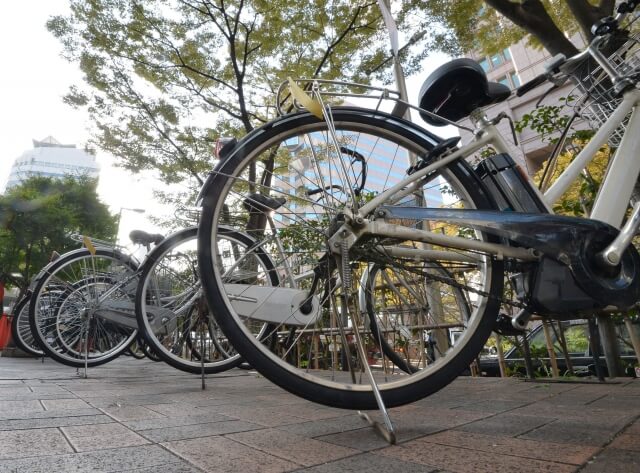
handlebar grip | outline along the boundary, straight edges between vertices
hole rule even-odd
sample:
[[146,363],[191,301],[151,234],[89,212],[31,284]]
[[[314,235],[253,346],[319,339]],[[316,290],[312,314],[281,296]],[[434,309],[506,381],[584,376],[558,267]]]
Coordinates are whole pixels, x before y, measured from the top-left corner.
[[516,92],[516,96],[520,97],[524,95],[533,89],[545,83],[548,79],[548,74],[543,74],[536,77],[530,81],[517,88]]

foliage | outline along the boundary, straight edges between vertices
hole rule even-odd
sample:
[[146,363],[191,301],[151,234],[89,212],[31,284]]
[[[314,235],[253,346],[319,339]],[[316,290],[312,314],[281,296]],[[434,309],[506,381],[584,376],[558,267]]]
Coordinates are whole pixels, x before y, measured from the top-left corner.
[[[554,212],[563,215],[584,216],[588,215],[594,201],[613,151],[608,145],[604,145],[596,154],[593,159],[580,176],[553,207]],[[541,140],[554,144],[558,142],[560,134],[569,123],[570,117],[565,112],[566,108],[570,106],[574,98],[568,97],[559,101],[560,105],[551,105],[539,106],[529,113],[523,115],[522,119],[516,122],[516,131],[521,132],[526,128],[530,128],[541,136]],[[538,185],[553,183],[574,159],[593,134],[593,129],[571,129],[564,145],[564,152],[560,153],[554,162],[545,161],[540,169],[533,177],[534,182]],[[541,183],[544,177],[545,183]],[[548,165],[552,167],[547,170]]]
[[48,262],[53,251],[63,253],[79,245],[68,238],[69,233],[80,233],[103,239],[111,239],[114,235],[116,227],[115,218],[109,214],[107,206],[99,201],[96,191],[97,181],[89,178],[76,178],[68,177],[58,180],[46,177],[35,176],[25,181],[21,184],[8,190],[0,199],[0,281],[7,281],[11,273],[19,273],[22,277],[11,281],[23,291],[28,285],[31,278]]
[[[389,77],[388,38],[377,3],[372,0],[324,2],[245,0],[220,1],[200,0],[71,0],[71,16],[51,18],[47,27],[64,45],[66,58],[79,64],[84,74],[85,85],[74,85],[65,99],[68,103],[88,111],[95,125],[94,140],[98,147],[116,156],[120,165],[134,172],[146,169],[156,169],[165,183],[178,182],[188,178],[201,185],[201,175],[212,168],[212,144],[218,136],[242,136],[274,116],[274,90],[287,77],[318,77],[368,82],[375,75]],[[403,50],[404,58],[414,70],[426,53],[420,34],[428,25],[416,22],[410,13],[417,5],[410,3],[399,7],[400,26],[412,44]]]
[[565,1],[561,0],[464,0],[453,2],[442,0],[431,0],[423,3],[421,18],[425,24],[442,25],[434,28],[436,32],[431,38],[430,47],[455,55],[463,54],[468,51],[481,51],[488,55],[497,53],[521,39],[526,37],[530,44],[544,47],[553,54],[561,52],[571,56],[577,52],[567,38],[580,31],[586,38],[591,39],[590,27],[596,20],[612,14],[615,1],[605,0],[599,2],[582,0]]

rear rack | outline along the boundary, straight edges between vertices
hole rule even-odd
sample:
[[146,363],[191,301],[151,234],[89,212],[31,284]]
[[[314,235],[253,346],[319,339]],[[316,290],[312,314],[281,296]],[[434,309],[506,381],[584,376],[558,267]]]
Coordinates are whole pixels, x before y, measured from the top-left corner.
[[[402,118],[409,109],[414,110],[460,129],[474,132],[473,128],[469,128],[402,100],[399,91],[387,88],[358,83],[335,80],[299,78],[291,79],[313,98],[329,105],[344,105],[348,98],[354,98],[369,104],[373,102],[372,106],[364,106],[359,103],[355,106],[371,110],[380,111],[383,103],[393,103],[392,115]],[[279,116],[307,109],[292,97],[288,87],[288,81],[283,81],[279,86],[276,96],[276,109]]]

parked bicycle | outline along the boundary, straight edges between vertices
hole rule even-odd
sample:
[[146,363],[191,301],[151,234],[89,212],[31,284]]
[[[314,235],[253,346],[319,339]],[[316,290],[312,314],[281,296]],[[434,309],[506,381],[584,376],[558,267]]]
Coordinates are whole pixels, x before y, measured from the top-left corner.
[[[413,360],[400,370],[388,370],[384,361],[374,374],[386,406],[402,405],[431,394],[449,383],[477,356],[493,328],[501,303],[509,303],[520,309],[512,324],[521,329],[533,313],[560,319],[633,308],[640,297],[640,257],[630,241],[640,227],[640,205],[634,194],[640,167],[635,151],[640,147],[640,111],[638,35],[629,31],[637,2],[622,2],[617,16],[595,25],[595,38],[585,51],[572,58],[555,57],[548,72],[517,90],[519,95],[547,81],[576,80],[585,95],[577,102],[581,116],[599,120],[593,138],[543,196],[511,159],[510,147],[495,127],[503,117],[488,118],[482,108],[509,98],[511,91],[503,85],[488,82],[483,70],[471,60],[456,60],[433,72],[425,82],[420,94],[420,116],[433,125],[453,124],[468,116],[474,124],[474,140],[458,149],[458,139],[445,140],[399,117],[411,105],[396,99],[395,115],[381,112],[378,105],[394,96],[391,91],[354,84],[316,80],[300,82],[312,93],[309,98],[294,81],[290,87],[296,99],[287,103],[305,110],[280,117],[221,150],[221,159],[201,192],[203,211],[198,234],[200,271],[209,306],[234,347],[263,375],[291,392],[320,403],[343,408],[368,409],[376,407],[374,385],[362,381],[362,367],[369,365],[366,346],[387,343],[381,355],[393,365]],[[608,139],[616,149],[589,219],[554,215],[550,209]],[[265,269],[241,256],[224,254],[217,242],[224,227],[253,237],[256,250],[268,255],[276,270]],[[378,92],[374,109],[335,106],[327,101],[354,96],[349,87]],[[250,277],[234,283],[226,278],[230,267],[250,267]],[[466,160],[487,147],[497,152],[474,169]],[[292,357],[291,347],[273,341],[285,337],[297,341],[304,358]],[[503,300],[504,275],[509,275],[518,300]],[[256,337],[252,325],[271,324],[266,336]],[[624,35],[629,39],[611,55],[603,54]],[[406,163],[406,175],[390,172],[396,162]],[[283,110],[287,92],[282,87],[277,99]],[[275,220],[275,228],[267,225],[267,214]],[[383,157],[388,167],[373,166]],[[632,211],[624,222],[631,201]]]

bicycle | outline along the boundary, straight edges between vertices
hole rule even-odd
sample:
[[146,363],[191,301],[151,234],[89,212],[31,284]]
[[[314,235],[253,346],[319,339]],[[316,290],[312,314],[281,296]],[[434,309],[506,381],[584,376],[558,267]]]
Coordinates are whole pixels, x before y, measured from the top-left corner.
[[[106,363],[120,355],[136,338],[137,328],[133,312],[132,296],[135,292],[138,261],[116,248],[111,243],[74,235],[74,239],[83,243],[86,247],[65,253],[44,268],[35,279],[29,305],[29,320],[31,331],[36,342],[48,356],[59,362],[73,367],[96,366]],[[164,239],[163,235],[152,235],[139,231],[133,231],[132,242],[148,247]]]
[[[140,269],[135,304],[138,327],[151,350],[161,359],[175,368],[192,373],[216,373],[240,366],[243,360],[218,327],[202,295],[196,252],[197,227],[192,227],[177,232],[155,247],[149,254]],[[255,242],[244,234],[232,230],[226,231],[222,228],[218,238],[218,244],[231,254],[245,253],[255,246]],[[258,252],[256,262],[272,272],[272,263]],[[246,271],[235,268],[226,277],[236,279],[248,276]],[[265,324],[258,324],[257,337],[266,330]]]
[[[235,348],[265,377],[295,394],[325,405],[354,409],[375,409],[377,388],[386,406],[399,406],[424,397],[447,385],[477,356],[493,328],[502,302],[519,308],[512,325],[521,329],[533,313],[561,318],[629,309],[640,299],[640,255],[630,243],[640,224],[640,204],[636,203],[627,221],[622,225],[640,170],[634,151],[640,146],[638,72],[638,36],[630,33],[627,42],[609,57],[600,50],[619,32],[638,2],[621,2],[618,14],[595,25],[595,38],[585,51],[570,59],[556,57],[548,72],[518,89],[519,95],[549,80],[575,79],[585,91],[579,110],[584,118],[595,115],[601,121],[592,139],[544,196],[509,158],[509,146],[495,126],[502,117],[488,119],[482,108],[506,99],[512,92],[502,85],[488,82],[481,67],[467,60],[456,60],[431,74],[422,89],[419,108],[395,98],[392,91],[351,83],[309,80],[310,98],[291,80],[289,86],[298,112],[284,115],[221,149],[221,159],[201,190],[202,215],[198,240],[199,263],[204,291],[220,325]],[[384,328],[400,334],[427,330],[440,340],[440,352],[413,369],[388,372],[384,365],[375,371],[376,383],[361,383],[361,368],[368,365],[365,346],[375,343],[370,324],[365,321],[376,305],[368,272],[377,265],[399,274],[412,274],[431,295],[427,306],[407,287],[399,293],[430,313],[427,325],[412,319]],[[279,274],[288,265],[296,276],[311,271],[314,278],[307,284],[296,284],[284,276],[274,288],[262,273],[239,285],[225,282],[225,262],[217,250],[218,227],[231,224],[237,231],[248,232],[275,263]],[[589,218],[554,216],[550,207],[572,183],[598,149],[611,137],[621,138]],[[474,140],[458,149],[458,139],[445,140],[399,117],[410,106],[433,124],[453,124],[469,115],[474,126]],[[293,362],[290,351],[255,337],[247,325],[268,321],[275,326],[266,340],[288,333],[297,338],[306,358],[305,363]],[[348,87],[377,92],[375,109],[331,106],[324,99],[359,95],[339,90]],[[464,159],[489,146],[498,152],[475,169]],[[506,273],[518,296],[516,301],[503,300],[502,290]],[[347,335],[355,338],[359,365],[351,364]],[[392,115],[379,111],[380,103],[391,98],[397,104]],[[386,175],[372,165],[380,155],[390,163]],[[406,175],[391,174],[397,159],[406,163]],[[364,168],[355,170],[352,164],[358,155],[364,157]],[[266,225],[266,214],[273,215],[278,227],[274,230]],[[446,301],[453,292],[465,304]],[[276,99],[280,105],[284,94],[282,86]],[[451,289],[438,297],[441,285]],[[329,83],[338,90],[322,91]],[[594,61],[598,69],[584,71]],[[376,190],[373,177],[383,183]],[[395,338],[384,335],[391,347]]]

